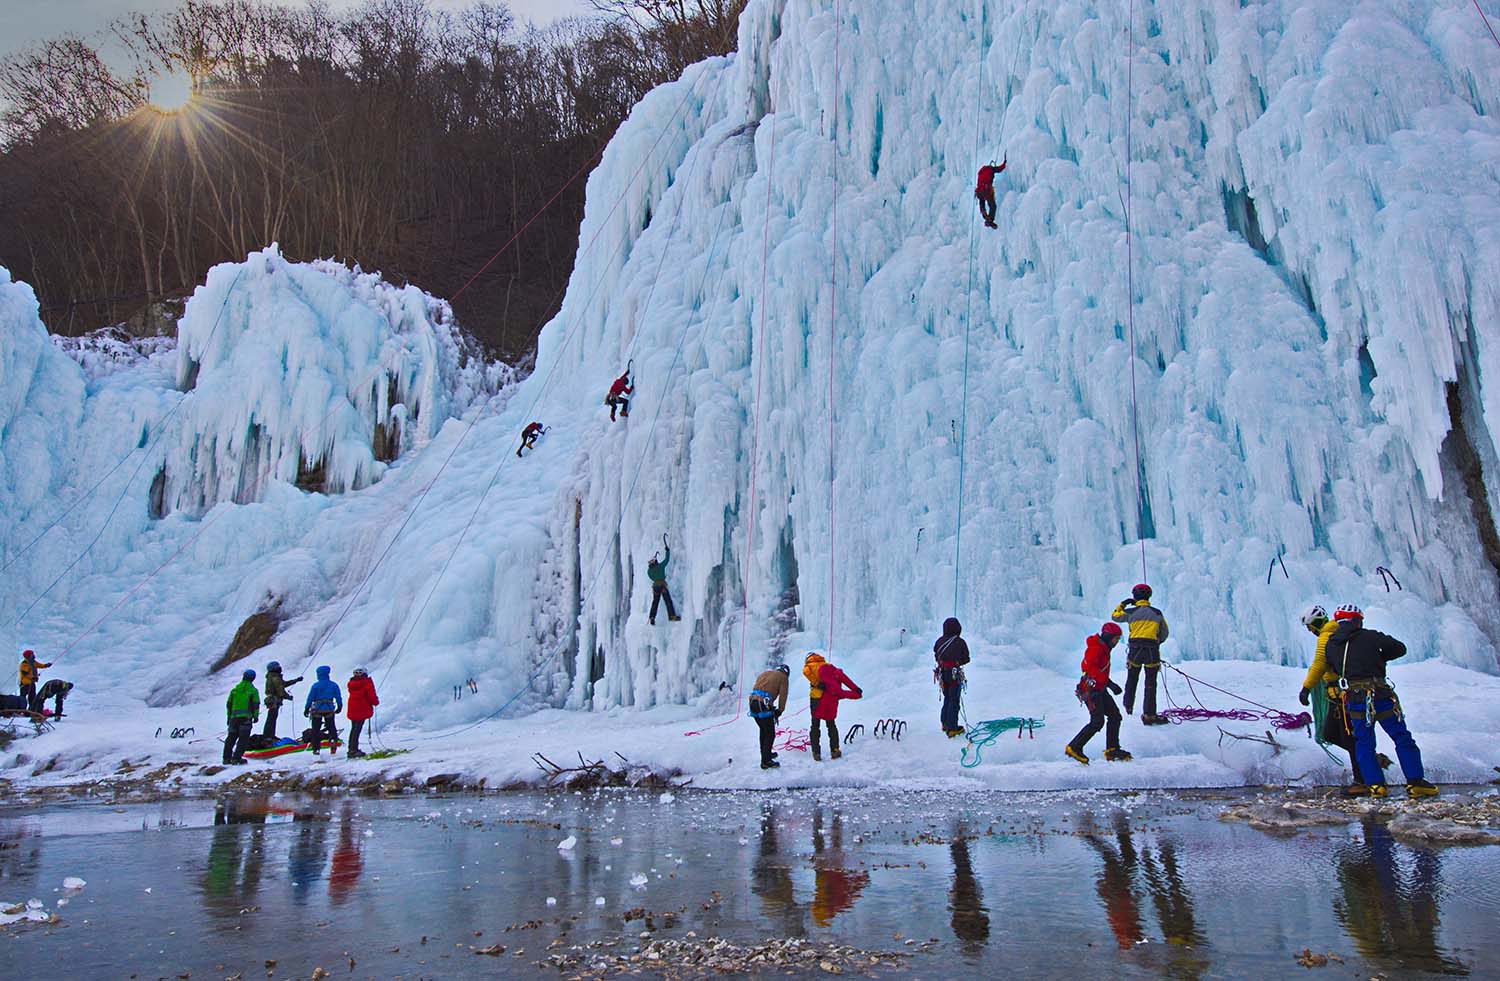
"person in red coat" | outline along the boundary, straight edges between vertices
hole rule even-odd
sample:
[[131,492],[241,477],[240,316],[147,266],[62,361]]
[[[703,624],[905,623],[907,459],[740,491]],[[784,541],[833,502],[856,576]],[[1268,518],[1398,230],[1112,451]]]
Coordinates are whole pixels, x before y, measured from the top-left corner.
[[810,747],[814,760],[821,761],[819,721],[823,721],[828,733],[831,758],[836,759],[841,758],[840,739],[836,721],[839,702],[844,699],[860,699],[863,691],[839,668],[825,660],[817,670],[821,695],[811,701]]
[[1005,170],[1008,160],[1003,160],[998,165],[992,160],[987,164],[981,167],[978,172],[975,195],[978,200],[981,214],[987,227],[997,228],[995,221],[997,206],[993,183],[996,176]]
[[1083,752],[1085,746],[1107,723],[1105,760],[1126,761],[1133,757],[1119,747],[1120,712],[1112,696],[1121,692],[1120,686],[1109,679],[1110,653],[1121,639],[1122,630],[1115,622],[1103,624],[1098,633],[1088,638],[1081,666],[1083,674],[1076,691],[1081,702],[1090,710],[1090,720],[1065,748],[1065,755],[1087,766],[1089,759]]
[[367,755],[359,747],[359,738],[365,724],[373,715],[374,707],[378,705],[379,701],[373,681],[364,667],[356,667],[346,687],[347,695],[347,716],[351,723],[350,743],[347,758],[359,758]]
[[633,392],[629,370],[614,380],[604,403],[610,407],[610,417],[612,422],[616,420],[616,411],[618,410],[621,418],[628,418],[629,397]]

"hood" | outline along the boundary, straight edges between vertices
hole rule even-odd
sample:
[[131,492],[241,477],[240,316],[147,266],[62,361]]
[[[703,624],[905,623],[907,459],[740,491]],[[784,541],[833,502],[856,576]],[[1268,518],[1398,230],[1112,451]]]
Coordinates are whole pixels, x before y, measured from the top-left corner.
[[1346,640],[1354,633],[1362,629],[1362,622],[1354,620],[1341,621],[1330,637],[1330,640]]
[[321,666],[316,669],[316,678],[321,681],[326,681],[330,680],[331,670],[328,666]]
[[804,664],[805,666],[812,665],[820,665],[825,663],[825,659],[822,655],[815,653],[809,653],[806,658]]
[[948,617],[943,624],[943,635],[946,637],[956,637],[961,635],[961,623],[954,617]]

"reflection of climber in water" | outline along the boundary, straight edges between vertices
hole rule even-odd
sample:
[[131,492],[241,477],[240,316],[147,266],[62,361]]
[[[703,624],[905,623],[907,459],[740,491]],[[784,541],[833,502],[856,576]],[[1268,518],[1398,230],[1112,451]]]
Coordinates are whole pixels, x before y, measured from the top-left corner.
[[1203,937],[1196,923],[1192,901],[1181,874],[1174,845],[1169,841],[1159,841],[1154,852],[1149,845],[1138,852],[1125,814],[1114,815],[1114,846],[1109,845],[1102,836],[1094,835],[1086,839],[1100,856],[1102,862],[1097,881],[1097,889],[1119,948],[1128,949],[1145,939],[1139,903],[1136,898],[1138,884],[1143,884],[1157,916],[1163,938],[1174,950],[1162,973],[1166,976],[1196,978],[1208,968],[1207,960],[1187,952],[1202,945]]
[[775,807],[764,807],[761,816],[761,834],[758,853],[751,875],[751,889],[761,902],[765,917],[777,926],[767,932],[783,937],[805,937],[806,929],[802,911],[794,901],[792,872],[786,857],[780,853],[778,834],[778,820],[781,816]]
[[814,897],[811,909],[812,922],[821,927],[829,926],[836,915],[851,908],[870,881],[869,873],[862,870],[852,870],[844,867],[842,816],[837,810],[833,813],[828,834],[825,839],[823,808],[817,808],[813,816],[813,834],[815,877]]
[[240,910],[254,906],[261,880],[263,856],[263,827],[270,809],[268,797],[222,799],[215,805],[214,826],[202,886],[205,908],[212,915],[238,925]]
[[319,815],[298,813],[293,820],[299,830],[290,850],[288,870],[291,878],[293,898],[298,905],[304,905],[309,898],[311,885],[324,876],[328,857],[327,840],[329,822]]
[[959,824],[954,829],[950,842],[950,856],[953,868],[953,877],[949,895],[952,928],[955,936],[961,942],[964,953],[977,954],[987,944],[990,934],[990,920],[981,888],[973,870],[970,851],[970,841],[964,828]]
[[329,878],[329,893],[331,902],[335,905],[341,905],[349,896],[357,884],[363,870],[362,851],[362,839],[357,832],[353,818],[353,803],[346,801],[342,806],[339,818],[338,840],[333,853]]
[[1398,864],[1397,845],[1386,826],[1370,819],[1363,823],[1364,843],[1344,845],[1336,854],[1335,870],[1340,890],[1334,901],[1334,912],[1361,956],[1389,968],[1457,975],[1469,975],[1469,967],[1441,950],[1436,939],[1440,923],[1439,901],[1441,862],[1435,850],[1419,847],[1405,848],[1411,857],[1409,874]]

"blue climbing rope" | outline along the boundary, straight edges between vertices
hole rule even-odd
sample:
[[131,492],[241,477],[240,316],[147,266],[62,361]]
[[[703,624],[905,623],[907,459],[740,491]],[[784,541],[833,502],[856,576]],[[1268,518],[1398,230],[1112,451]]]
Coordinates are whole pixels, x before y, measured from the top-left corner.
[[981,761],[981,751],[983,747],[992,744],[1004,733],[1015,731],[1019,740],[1023,732],[1030,734],[1034,740],[1034,729],[1045,727],[1044,718],[1014,717],[1007,717],[1000,719],[983,721],[968,727],[966,734],[969,744],[962,749],[960,761],[963,768],[975,768]]

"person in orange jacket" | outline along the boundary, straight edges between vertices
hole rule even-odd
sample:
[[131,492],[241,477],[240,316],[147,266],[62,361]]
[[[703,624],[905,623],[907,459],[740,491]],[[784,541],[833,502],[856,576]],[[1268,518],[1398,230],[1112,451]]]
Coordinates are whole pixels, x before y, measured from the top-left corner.
[[828,732],[831,759],[841,758],[839,734],[836,722],[839,701],[846,699],[860,699],[863,692],[844,672],[815,652],[809,652],[804,664],[804,675],[810,682],[810,707],[812,719],[810,727],[810,750],[815,761],[822,761],[819,722],[823,722]]
[[372,718],[374,709],[379,703],[373,680],[364,667],[356,667],[346,686],[347,696],[347,717],[351,723],[349,748],[345,758],[359,758],[368,755],[359,749],[359,738],[365,723]]
[[40,670],[52,666],[51,662],[39,662],[33,650],[28,649],[23,651],[22,658],[18,668],[19,694],[26,699],[29,710],[33,712],[41,712],[41,701],[38,697],[37,692]]

